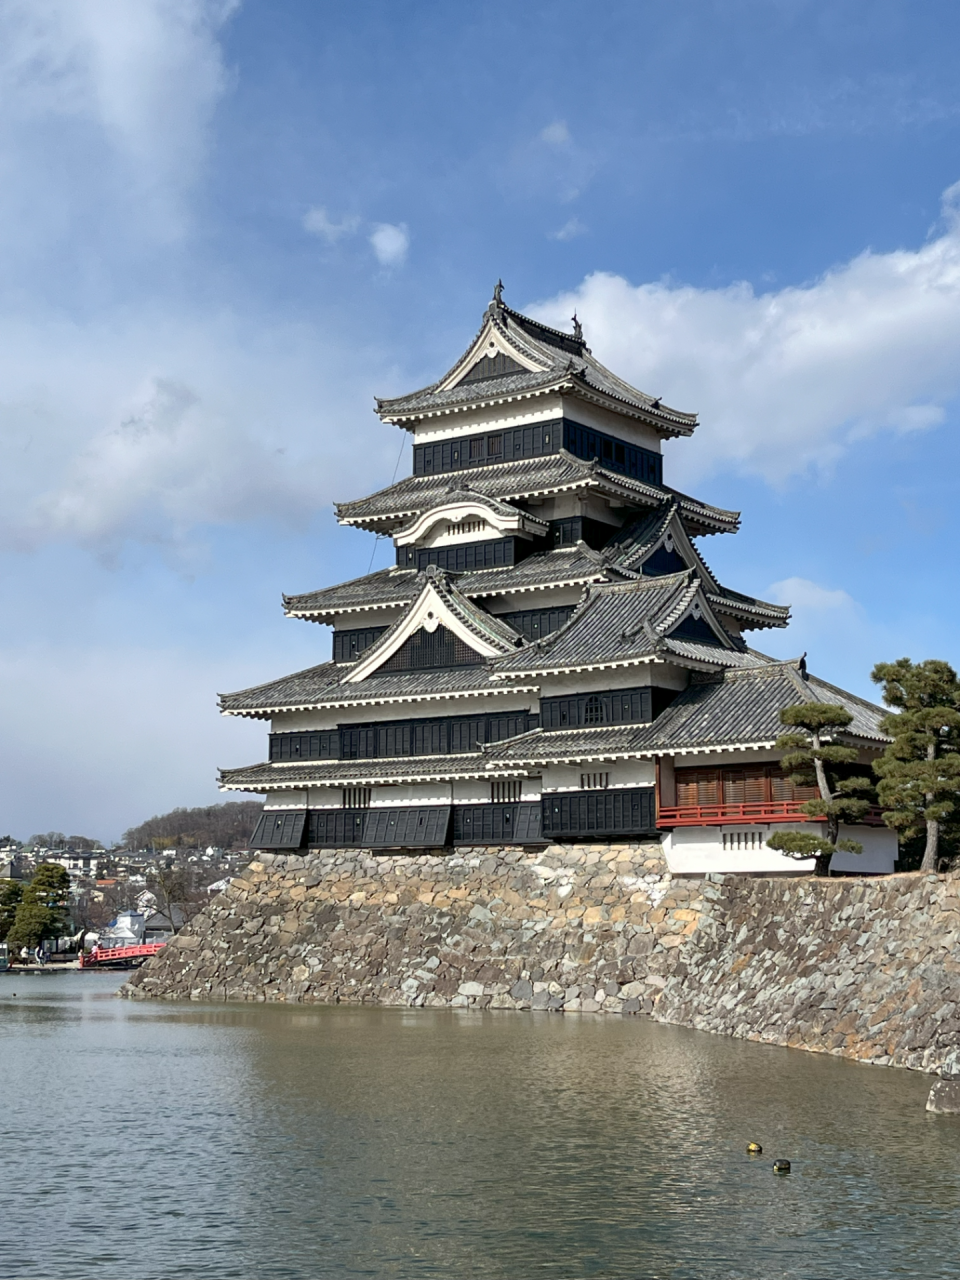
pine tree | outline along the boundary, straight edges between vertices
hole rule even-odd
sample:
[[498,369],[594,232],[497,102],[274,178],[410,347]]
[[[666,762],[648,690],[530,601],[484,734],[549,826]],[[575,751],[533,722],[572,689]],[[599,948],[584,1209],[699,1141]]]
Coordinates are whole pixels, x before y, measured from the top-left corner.
[[22,899],[23,893],[23,884],[19,881],[10,879],[0,880],[0,943],[5,940],[14,922],[17,909]]
[[70,881],[67,871],[57,864],[44,863],[38,867],[31,882],[25,887],[7,938],[10,947],[35,947],[44,940],[58,937],[63,933],[69,917]]
[[780,710],[780,722],[796,731],[780,734],[775,747],[784,752],[782,764],[796,785],[817,786],[820,797],[802,804],[801,812],[825,821],[827,833],[823,836],[807,832],[777,832],[766,841],[769,847],[797,860],[814,857],[814,875],[828,875],[833,854],[839,850],[861,854],[863,845],[856,841],[838,838],[840,822],[856,822],[870,808],[870,801],[861,794],[870,790],[873,785],[869,777],[842,778],[837,767],[857,762],[857,749],[839,744],[835,738],[851,723],[852,715],[839,704],[805,703]]
[[883,718],[882,728],[893,740],[873,767],[879,778],[878,793],[887,825],[907,836],[925,833],[926,841],[920,870],[937,871],[943,825],[956,812],[960,798],[960,680],[949,663],[933,659],[914,664],[906,657],[893,662],[876,664],[870,678],[883,686],[883,702],[898,711]]

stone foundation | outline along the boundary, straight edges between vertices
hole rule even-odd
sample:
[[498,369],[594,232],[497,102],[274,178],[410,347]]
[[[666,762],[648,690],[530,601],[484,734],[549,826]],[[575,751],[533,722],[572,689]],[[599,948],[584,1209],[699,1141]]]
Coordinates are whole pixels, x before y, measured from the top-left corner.
[[541,852],[504,848],[464,849],[450,856],[377,856],[365,851],[326,851],[304,857],[263,854],[128,983],[123,994],[136,998],[333,1002],[652,1015],[656,1020],[759,1041],[960,1076],[960,876],[903,875],[872,879],[725,876],[701,879],[671,878],[657,843],[550,846]]
[[676,962],[680,944],[695,930],[702,904],[699,882],[671,881],[658,845],[607,844],[550,847],[538,853],[517,849],[464,849],[451,856],[376,856],[364,851],[334,851],[306,857],[263,854],[159,954],[135,974],[125,991],[129,996],[226,1000],[272,1000],[579,1011],[648,1012]]

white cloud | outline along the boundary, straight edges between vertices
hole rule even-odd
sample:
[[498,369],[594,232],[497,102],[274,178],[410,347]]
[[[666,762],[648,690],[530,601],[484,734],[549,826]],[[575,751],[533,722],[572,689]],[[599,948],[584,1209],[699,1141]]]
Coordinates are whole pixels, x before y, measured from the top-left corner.
[[768,600],[791,606],[791,624],[785,631],[774,630],[750,635],[748,641],[762,651],[781,658],[794,657],[806,651],[811,672],[860,692],[862,696],[873,697],[869,683],[869,672],[890,645],[889,629],[869,617],[861,604],[844,589],[828,587],[803,577],[795,576],[774,583],[763,593]]
[[714,290],[663,282],[635,285],[618,276],[599,272],[586,278],[580,287],[533,309],[547,322],[560,325],[576,309],[595,354],[620,375],[679,409],[700,411],[701,424],[692,443],[673,446],[672,473],[687,483],[720,468],[735,468],[777,482],[813,467],[829,465],[852,442],[883,430],[908,431],[936,426],[960,388],[960,184],[944,193],[942,232],[918,249],[863,254],[828,271],[812,284],[757,295],[747,283]]
[[557,147],[562,146],[570,142],[571,136],[565,121],[558,120],[545,127],[540,134],[540,139],[548,145]]
[[829,589],[807,579],[799,577],[792,577],[772,584],[768,590],[769,599],[775,603],[791,605],[794,609],[817,613],[821,615],[843,611],[848,611],[857,607],[852,597],[844,589]]
[[348,217],[339,222],[332,221],[323,206],[316,206],[307,211],[303,219],[303,226],[305,230],[327,240],[328,244],[333,244],[343,236],[355,233],[359,226],[359,219],[355,217]]
[[0,194],[0,214],[19,222],[27,209],[44,229],[57,217],[45,202],[59,202],[65,227],[78,204],[99,199],[114,212],[136,207],[139,231],[169,238],[182,232],[186,215],[184,197],[197,178],[205,154],[212,113],[230,83],[216,35],[238,3],[234,0],[7,0],[0,8],[0,165],[18,171],[15,187]]
[[586,225],[582,223],[580,219],[576,217],[572,217],[558,230],[550,234],[549,238],[564,242],[586,233],[587,229]]
[[31,325],[0,317],[0,543],[30,549],[52,542],[76,542],[100,554],[113,554],[125,539],[164,544],[187,557],[197,528],[263,519],[304,524],[323,505],[367,491],[379,463],[388,481],[396,449],[368,409],[374,386],[389,374],[376,351],[343,350],[313,326],[260,326],[251,332],[229,315],[142,314],[135,323],[126,314],[82,326],[48,321]]
[[370,243],[379,262],[386,267],[399,267],[405,262],[409,247],[410,239],[405,223],[396,225],[385,223],[376,225],[370,236]]

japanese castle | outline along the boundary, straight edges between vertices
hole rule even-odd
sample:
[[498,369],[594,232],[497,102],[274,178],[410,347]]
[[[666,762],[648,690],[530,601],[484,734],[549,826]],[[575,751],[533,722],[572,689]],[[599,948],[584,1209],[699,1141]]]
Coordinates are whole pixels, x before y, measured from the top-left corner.
[[[844,737],[867,763],[882,750],[881,709],[810,675],[803,659],[776,662],[753,648],[748,633],[787,626],[790,610],[726,588],[700,555],[703,538],[736,533],[740,516],[684,495],[663,482],[662,441],[693,435],[697,419],[629,386],[594,358],[575,317],[572,333],[557,331],[506,306],[499,283],[472,345],[441,379],[424,389],[376,404],[381,420],[413,433],[413,474],[376,493],[337,506],[338,521],[393,539],[397,564],[355,580],[283,599],[287,616],[333,627],[331,661],[221,698],[223,713],[271,721],[267,762],[221,771],[221,788],[265,794],[265,807],[252,843],[260,849],[357,848],[418,851],[468,846],[660,840],[671,871],[796,871],[798,865],[764,844],[770,832],[808,821],[798,808],[814,794],[784,776],[775,747],[781,707],[811,701],[843,704],[854,717]],[[897,837],[880,824],[845,830],[864,845],[863,855],[836,854],[838,870],[892,871]]]

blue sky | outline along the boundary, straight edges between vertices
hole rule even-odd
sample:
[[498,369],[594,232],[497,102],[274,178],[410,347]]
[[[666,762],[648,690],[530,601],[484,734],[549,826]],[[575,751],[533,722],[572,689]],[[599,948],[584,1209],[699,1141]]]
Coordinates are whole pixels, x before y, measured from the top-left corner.
[[50,828],[114,839],[128,826],[168,807],[216,802],[215,768],[263,758],[265,727],[218,718],[214,695],[328,658],[329,632],[283,618],[279,598],[367,571],[373,538],[335,526],[330,504],[379,488],[410,463],[398,432],[377,423],[371,397],[406,392],[444,372],[471,338],[498,276],[510,304],[564,324],[576,306],[596,355],[639,386],[702,416],[696,436],[667,448],[667,480],[745,514],[740,535],[703,541],[705,558],[730,586],[795,604],[792,628],[756,640],[780,657],[806,651],[817,673],[869,696],[872,663],[903,655],[960,660],[952,547],[959,534],[956,437],[960,380],[960,148],[960,8],[946,3],[731,1],[485,4],[285,0],[0,0],[0,552],[5,622],[0,641],[0,828],[22,837]]

